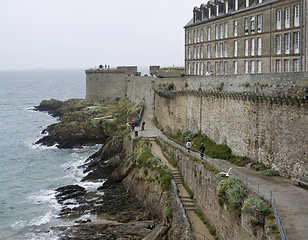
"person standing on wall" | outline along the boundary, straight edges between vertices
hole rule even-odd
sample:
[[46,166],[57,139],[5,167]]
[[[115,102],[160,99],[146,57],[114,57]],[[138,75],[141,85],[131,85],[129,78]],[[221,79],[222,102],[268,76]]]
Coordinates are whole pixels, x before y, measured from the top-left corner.
[[186,144],[186,146],[188,153],[190,153],[191,145],[192,145],[190,140],[188,140]]
[[202,161],[203,159],[205,148],[204,144],[202,143],[200,147],[200,155]]

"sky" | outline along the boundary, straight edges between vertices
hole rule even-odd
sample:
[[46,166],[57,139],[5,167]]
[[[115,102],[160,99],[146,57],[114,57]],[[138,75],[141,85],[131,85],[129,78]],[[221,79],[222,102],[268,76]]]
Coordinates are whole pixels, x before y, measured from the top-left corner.
[[80,68],[84,69],[97,66],[101,64],[113,66],[131,65],[142,66],[159,65],[163,67],[184,65],[184,27],[191,19],[194,6],[198,6],[208,1],[204,0],[157,0],[153,1],[141,0],[1,0],[0,17],[0,70],[35,69],[76,69]]

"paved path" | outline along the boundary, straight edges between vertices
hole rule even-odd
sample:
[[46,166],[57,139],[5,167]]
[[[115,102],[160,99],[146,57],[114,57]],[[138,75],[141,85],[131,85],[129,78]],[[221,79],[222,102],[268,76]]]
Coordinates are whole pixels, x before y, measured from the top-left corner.
[[[295,183],[287,179],[280,177],[268,177],[263,174],[247,168],[234,165],[224,160],[215,159],[211,159],[216,166],[216,168],[223,171],[227,171],[229,167],[232,167],[231,174],[237,176],[246,182],[246,176],[248,176],[248,181],[251,187],[258,191],[268,199],[270,198],[270,192],[271,190],[287,233],[289,240],[301,240],[308,239],[308,190],[300,187]],[[147,103],[146,101],[142,121],[146,121],[145,127],[145,131],[139,131],[139,136],[151,137],[155,137],[159,136],[165,138],[158,129],[157,129],[153,123],[153,116],[154,112],[153,107],[153,103]],[[173,144],[179,148],[181,148],[185,151],[184,147],[173,142]],[[194,154],[199,158],[199,153],[191,153]]]

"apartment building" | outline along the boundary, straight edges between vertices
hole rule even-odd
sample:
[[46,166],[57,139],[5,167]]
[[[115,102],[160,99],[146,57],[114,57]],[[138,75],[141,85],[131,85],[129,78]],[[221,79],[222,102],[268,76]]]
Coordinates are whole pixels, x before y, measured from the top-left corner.
[[193,9],[193,17],[185,27],[185,69],[186,75],[205,75],[209,74],[220,75],[245,74],[251,74],[275,72],[292,72],[305,71],[308,69],[307,62],[307,35],[306,30],[307,0],[219,0],[211,1]]

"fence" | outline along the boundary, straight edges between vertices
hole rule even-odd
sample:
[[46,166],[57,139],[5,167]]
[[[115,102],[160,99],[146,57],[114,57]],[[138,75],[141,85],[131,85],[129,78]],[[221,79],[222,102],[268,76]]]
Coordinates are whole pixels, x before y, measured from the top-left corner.
[[[228,174],[239,179],[243,181],[247,188],[248,188],[254,192],[258,195],[269,201],[271,204],[274,212],[275,218],[276,223],[279,229],[280,235],[282,240],[288,240],[287,234],[278,210],[276,206],[275,201],[273,194],[271,190],[254,181],[254,180],[243,174],[233,169],[229,169],[231,167],[221,162],[210,157],[205,155],[204,158],[206,162],[216,169],[220,170],[221,171],[225,169],[226,171],[230,170]],[[176,145],[176,147],[186,151],[186,149],[185,145],[177,140],[166,136],[160,132],[159,137],[165,141],[173,145]],[[190,154],[198,157],[198,155],[201,152],[197,150],[192,148]]]

